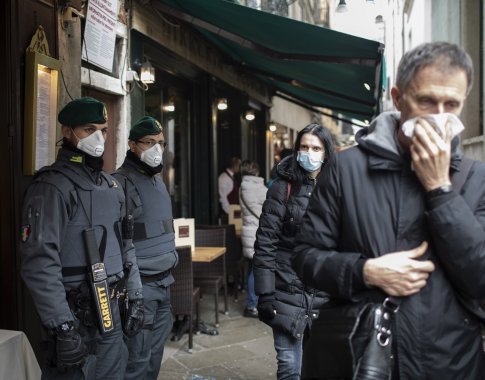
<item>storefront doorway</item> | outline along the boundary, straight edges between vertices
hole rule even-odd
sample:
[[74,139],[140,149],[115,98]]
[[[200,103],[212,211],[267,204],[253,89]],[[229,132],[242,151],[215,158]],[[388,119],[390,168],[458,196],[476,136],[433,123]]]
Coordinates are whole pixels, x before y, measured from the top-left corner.
[[171,198],[174,218],[185,217],[192,215],[190,193],[190,185],[191,179],[189,173],[190,151],[190,137],[189,129],[193,107],[190,92],[190,83],[157,69],[156,74],[157,82],[151,85],[145,94],[145,114],[160,120],[164,129],[164,135],[167,146],[164,152],[163,162],[164,162],[163,178]]

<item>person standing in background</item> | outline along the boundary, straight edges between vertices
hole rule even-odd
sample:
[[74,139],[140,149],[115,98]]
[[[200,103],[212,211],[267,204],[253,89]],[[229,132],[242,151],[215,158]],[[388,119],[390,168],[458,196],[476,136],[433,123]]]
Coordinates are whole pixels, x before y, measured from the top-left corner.
[[[42,323],[48,334],[47,364],[43,369],[42,379],[123,379],[127,355],[122,329],[128,336],[136,334],[143,324],[143,304],[142,287],[129,230],[122,231],[122,221],[126,220],[124,195],[121,187],[114,178],[102,170],[103,164],[104,143],[108,132],[106,107],[102,102],[90,97],[84,97],[70,102],[61,110],[58,116],[63,138],[55,163],[40,170],[26,191],[23,205],[20,249],[21,253],[21,274],[33,297],[34,303]],[[121,320],[118,303],[119,293],[126,288],[129,306]]]
[[242,216],[241,239],[243,255],[248,261],[247,280],[247,304],[243,314],[246,317],[258,318],[257,305],[257,297],[254,288],[254,282],[253,265],[252,261],[254,253],[254,245],[256,238],[256,232],[259,224],[259,220],[262,210],[262,206],[266,198],[267,189],[264,184],[264,178],[259,177],[259,165],[255,161],[246,160],[241,163],[241,171],[242,181],[240,190],[241,212]]
[[268,188],[271,187],[272,184],[278,176],[277,173],[277,167],[280,162],[285,158],[293,154],[293,150],[289,148],[283,148],[279,154],[279,160],[276,161],[272,168],[270,172],[270,178],[267,184]]
[[231,157],[228,166],[218,177],[218,188],[220,207],[221,224],[227,224],[228,221],[229,205],[234,204],[239,204],[239,183],[236,177],[240,170],[241,160],[237,157]]
[[254,261],[255,289],[259,296],[258,307],[259,319],[272,328],[278,366],[277,379],[300,379],[303,339],[307,328],[318,315],[318,309],[328,300],[325,294],[305,287],[291,266],[291,258],[294,254],[295,237],[299,230],[301,220],[305,211],[319,175],[333,155],[334,149],[330,132],[323,126],[316,124],[309,124],[299,132],[296,139],[293,154],[282,160],[277,167],[277,178],[268,191],[256,237]]
[[175,247],[171,199],[160,175],[163,168],[163,154],[166,144],[161,124],[156,119],[146,116],[136,122],[130,130],[128,145],[129,146],[124,163],[113,175],[123,187],[126,195],[127,207],[134,220],[133,241],[145,299],[145,323],[140,334],[126,339],[129,353],[125,379],[157,379],[163,355],[165,342],[172,329],[173,321],[170,299],[170,286],[174,281],[171,271],[179,261]]

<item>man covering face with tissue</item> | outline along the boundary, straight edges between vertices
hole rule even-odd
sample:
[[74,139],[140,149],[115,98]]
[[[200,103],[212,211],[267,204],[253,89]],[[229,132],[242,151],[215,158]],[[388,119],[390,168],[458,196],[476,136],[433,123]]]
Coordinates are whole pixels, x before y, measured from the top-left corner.
[[[481,340],[479,299],[485,298],[485,166],[479,162],[470,162],[472,167],[466,165],[459,147],[459,133],[463,127],[458,117],[472,85],[472,63],[470,58],[458,45],[442,42],[422,44],[406,53],[399,64],[395,85],[390,92],[398,112],[383,112],[367,127],[356,134],[357,145],[338,154],[329,164],[311,198],[302,226],[293,266],[305,283],[326,292],[341,305],[344,300],[357,311],[368,302],[381,303],[389,295],[400,299],[399,310],[393,316],[393,354],[392,379],[482,379],[485,372],[485,359]],[[318,378],[322,373],[333,378],[352,377],[352,365],[348,342],[334,342],[325,329],[330,316],[321,309],[320,317],[312,326],[312,338],[321,337],[322,352],[304,354],[303,376]],[[464,185],[458,185],[457,179],[461,172]],[[347,338],[353,323],[347,325]],[[334,306],[331,312],[338,315]]]
[[175,281],[170,271],[178,263],[178,256],[175,247],[171,199],[160,175],[163,167],[163,156],[166,144],[161,124],[152,117],[146,116],[135,122],[130,130],[128,143],[129,147],[124,164],[113,174],[124,188],[127,200],[128,212],[134,217],[134,228],[133,237],[138,265],[143,286],[145,314],[144,327],[140,334],[127,338],[129,357],[124,379],[157,379],[164,350],[164,345],[173,325],[170,300],[170,285]]

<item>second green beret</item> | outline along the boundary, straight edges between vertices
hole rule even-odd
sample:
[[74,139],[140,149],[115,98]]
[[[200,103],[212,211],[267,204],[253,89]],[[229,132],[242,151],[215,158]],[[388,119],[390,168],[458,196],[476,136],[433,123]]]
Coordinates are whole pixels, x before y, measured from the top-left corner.
[[149,135],[159,135],[162,131],[162,126],[157,120],[150,116],[145,116],[139,120],[131,127],[129,136],[129,140],[135,141],[144,136]]

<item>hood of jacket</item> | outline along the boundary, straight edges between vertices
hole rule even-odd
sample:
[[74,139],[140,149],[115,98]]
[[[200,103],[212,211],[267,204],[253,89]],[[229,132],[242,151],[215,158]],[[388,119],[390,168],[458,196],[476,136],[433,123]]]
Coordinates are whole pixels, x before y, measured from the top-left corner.
[[[411,159],[409,153],[401,145],[398,139],[398,132],[400,125],[400,112],[384,112],[377,116],[369,126],[358,131],[356,135],[356,141],[361,148],[371,153],[369,160],[369,164],[373,167],[379,169],[399,169],[404,165],[408,165]],[[452,140],[451,147],[451,166],[454,170],[458,167],[463,155],[459,147],[460,140],[458,136]]]
[[276,170],[277,176],[287,181],[293,182],[294,178],[294,170],[292,165],[293,159],[293,155],[290,155],[281,160],[277,165]]

